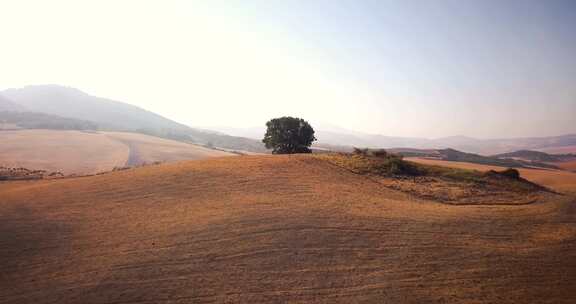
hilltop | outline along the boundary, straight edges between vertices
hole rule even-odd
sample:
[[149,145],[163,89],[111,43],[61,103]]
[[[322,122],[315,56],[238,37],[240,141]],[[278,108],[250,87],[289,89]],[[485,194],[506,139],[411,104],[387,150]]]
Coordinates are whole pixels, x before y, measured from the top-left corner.
[[0,266],[2,270],[0,296],[3,303],[52,303],[57,302],[100,303],[253,303],[274,302],[308,303],[571,303],[576,296],[576,211],[573,197],[536,191],[536,201],[526,204],[453,205],[395,189],[384,183],[395,178],[355,172],[325,158],[331,155],[269,155],[228,157],[151,166],[88,177],[0,183]]

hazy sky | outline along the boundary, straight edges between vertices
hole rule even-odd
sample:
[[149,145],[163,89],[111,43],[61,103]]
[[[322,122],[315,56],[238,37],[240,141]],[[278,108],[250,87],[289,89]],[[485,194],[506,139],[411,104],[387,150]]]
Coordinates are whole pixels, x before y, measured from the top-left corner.
[[131,103],[193,126],[229,126],[248,127],[262,125],[269,118],[284,115],[300,116],[312,122],[325,122],[356,130],[387,135],[435,137],[459,134],[480,137],[533,136],[576,132],[576,1],[539,0],[535,1],[494,0],[366,1],[263,0],[259,1],[158,1],[0,0],[0,89],[35,84],[59,84],[76,87],[92,94]]

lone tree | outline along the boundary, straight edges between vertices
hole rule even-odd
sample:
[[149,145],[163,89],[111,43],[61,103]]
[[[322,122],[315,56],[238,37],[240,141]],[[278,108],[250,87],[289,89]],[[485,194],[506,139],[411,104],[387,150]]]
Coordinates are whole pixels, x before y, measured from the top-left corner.
[[314,136],[314,130],[308,122],[300,118],[288,117],[282,117],[270,120],[266,123],[267,129],[263,141],[267,149],[273,149],[272,154],[279,154],[306,153],[311,153],[309,147],[316,139]]

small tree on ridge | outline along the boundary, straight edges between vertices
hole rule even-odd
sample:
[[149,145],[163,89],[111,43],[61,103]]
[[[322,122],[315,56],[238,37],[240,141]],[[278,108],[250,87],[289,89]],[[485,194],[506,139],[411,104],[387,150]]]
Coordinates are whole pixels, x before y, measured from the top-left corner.
[[273,149],[272,154],[278,154],[307,153],[311,153],[310,146],[316,139],[314,136],[314,130],[308,122],[300,118],[288,117],[284,117],[276,118],[271,120],[266,123],[267,129],[263,141],[267,149]]

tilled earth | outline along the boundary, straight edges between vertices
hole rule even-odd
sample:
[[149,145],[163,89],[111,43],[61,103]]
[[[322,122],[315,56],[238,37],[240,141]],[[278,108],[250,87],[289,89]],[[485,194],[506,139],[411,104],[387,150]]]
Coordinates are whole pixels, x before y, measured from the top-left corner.
[[379,181],[341,169],[314,156],[240,156],[153,166],[89,177],[34,181],[0,182],[0,303],[447,303],[576,303],[576,201],[572,196],[547,194],[535,197],[531,204],[507,205],[451,205],[387,187]]

